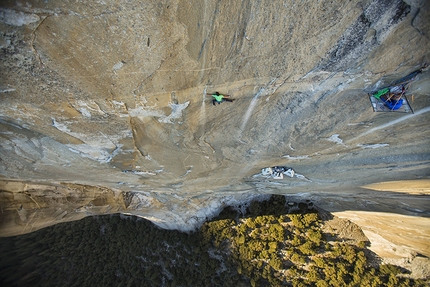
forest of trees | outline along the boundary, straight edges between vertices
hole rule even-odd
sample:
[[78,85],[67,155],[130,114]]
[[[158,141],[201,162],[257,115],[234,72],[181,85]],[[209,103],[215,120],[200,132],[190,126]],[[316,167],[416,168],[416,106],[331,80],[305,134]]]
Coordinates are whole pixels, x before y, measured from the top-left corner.
[[292,214],[283,196],[272,196],[271,200],[250,203],[245,214],[239,213],[237,208],[227,208],[216,218],[204,224],[200,229],[190,233],[160,229],[149,221],[135,217],[119,215],[88,217],[79,221],[59,224],[28,234],[0,239],[0,286],[237,286],[391,286],[428,286],[428,281],[410,279],[401,267],[389,265],[372,266],[366,256],[366,241],[355,245],[339,240],[327,239],[321,228],[322,221],[318,212],[309,203],[300,203]]

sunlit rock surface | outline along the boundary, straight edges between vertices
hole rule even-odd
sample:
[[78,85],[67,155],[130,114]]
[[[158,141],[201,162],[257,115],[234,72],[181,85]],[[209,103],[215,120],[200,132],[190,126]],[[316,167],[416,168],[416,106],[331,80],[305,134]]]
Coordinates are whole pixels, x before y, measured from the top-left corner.
[[[414,114],[374,113],[367,94],[423,66],[429,59],[430,6],[427,1],[209,1],[147,1],[143,3],[108,1],[3,1],[0,10],[0,71],[0,115],[1,235],[6,236],[29,232],[58,222],[78,219],[88,215],[121,212],[143,216],[166,228],[191,230],[226,205],[244,202],[261,194],[285,194],[293,198],[310,199],[323,208],[351,220],[397,247],[380,252],[387,257],[430,256],[428,241],[430,232],[429,185],[430,166],[429,115],[429,72],[425,69],[411,85],[407,93]],[[292,167],[301,177],[273,180],[258,175],[263,167],[276,165]],[[205,94],[215,91],[231,95],[237,101],[214,106]],[[405,187],[399,192],[388,186],[374,190],[363,186],[394,181]],[[401,240],[404,235],[395,230],[396,222],[408,224],[409,237],[420,238],[415,241]]]

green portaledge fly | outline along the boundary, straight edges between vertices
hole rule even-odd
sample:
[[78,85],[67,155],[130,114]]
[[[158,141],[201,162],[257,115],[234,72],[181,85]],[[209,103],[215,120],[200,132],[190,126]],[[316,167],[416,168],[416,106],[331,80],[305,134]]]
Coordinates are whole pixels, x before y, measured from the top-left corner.
[[381,96],[389,92],[389,88],[384,88],[384,89],[377,91],[374,95],[373,93],[373,97],[378,98],[376,99],[380,99]]

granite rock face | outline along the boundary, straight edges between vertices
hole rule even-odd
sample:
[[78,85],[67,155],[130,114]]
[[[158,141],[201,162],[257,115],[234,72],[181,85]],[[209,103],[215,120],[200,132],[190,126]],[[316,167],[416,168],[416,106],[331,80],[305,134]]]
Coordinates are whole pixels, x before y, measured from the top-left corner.
[[[0,9],[0,46],[2,55],[0,63],[0,160],[2,220],[2,234],[9,235],[27,232],[57,222],[77,219],[92,214],[123,212],[144,216],[164,227],[190,230],[227,204],[238,204],[261,194],[275,193],[310,197],[328,211],[352,210],[390,212],[421,218],[429,217],[427,180],[416,195],[361,189],[364,185],[397,180],[427,179],[430,173],[429,114],[429,73],[425,69],[408,89],[408,96],[415,114],[373,113],[367,94],[421,67],[430,61],[430,7],[426,1],[196,1],[171,0],[140,3],[133,1],[33,1],[29,2],[5,1]],[[291,166],[301,177],[276,181],[255,176],[265,166]],[[231,95],[235,102],[213,106],[210,97],[204,94],[216,91]],[[421,247],[409,249],[424,254]]]

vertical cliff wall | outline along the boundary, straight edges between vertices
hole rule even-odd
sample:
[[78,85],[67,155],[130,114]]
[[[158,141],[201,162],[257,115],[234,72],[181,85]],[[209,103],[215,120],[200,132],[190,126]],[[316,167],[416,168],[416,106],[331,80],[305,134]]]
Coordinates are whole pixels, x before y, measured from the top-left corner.
[[[5,2],[0,9],[1,38],[0,115],[0,174],[2,178],[2,211],[9,214],[2,219],[3,229],[15,234],[57,222],[99,213],[126,212],[145,216],[165,227],[190,229],[224,205],[238,202],[261,193],[306,194],[331,211],[350,209],[393,211],[414,216],[430,216],[426,198],[363,190],[361,186],[385,181],[426,179],[429,175],[429,74],[425,69],[409,88],[408,95],[415,114],[379,114],[373,112],[366,94],[421,67],[429,60],[430,9],[427,1],[208,1],[148,1],[144,3],[107,1],[79,2],[59,1]],[[253,176],[265,166],[289,165],[304,177],[275,181]],[[206,94],[214,91],[229,94],[237,101],[214,106]],[[352,195],[349,204],[339,204]],[[333,195],[330,202],[323,200],[329,194]],[[369,204],[369,198],[378,205]]]

